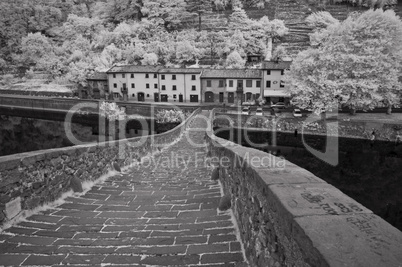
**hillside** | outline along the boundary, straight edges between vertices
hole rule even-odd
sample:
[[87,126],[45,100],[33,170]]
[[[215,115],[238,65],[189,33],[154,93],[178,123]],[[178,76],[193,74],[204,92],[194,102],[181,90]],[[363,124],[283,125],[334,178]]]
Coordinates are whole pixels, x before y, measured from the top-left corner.
[[[367,7],[363,7],[353,6],[347,3],[329,4],[324,5],[311,4],[306,0],[273,0],[269,3],[266,3],[264,9],[245,9],[248,16],[252,19],[258,19],[266,15],[270,19],[280,19],[285,21],[285,25],[289,28],[289,34],[281,38],[274,41],[274,47],[280,44],[287,48],[288,55],[295,56],[301,50],[306,49],[309,45],[309,34],[313,29],[305,24],[305,18],[311,13],[319,11],[328,11],[335,18],[339,20],[344,20],[352,12],[361,12],[367,10]],[[218,31],[227,29],[229,16],[232,12],[230,9],[223,11],[213,11],[203,15],[201,29]],[[186,22],[185,28],[198,28],[198,17]],[[402,5],[401,3],[393,8],[399,16],[402,16]]]

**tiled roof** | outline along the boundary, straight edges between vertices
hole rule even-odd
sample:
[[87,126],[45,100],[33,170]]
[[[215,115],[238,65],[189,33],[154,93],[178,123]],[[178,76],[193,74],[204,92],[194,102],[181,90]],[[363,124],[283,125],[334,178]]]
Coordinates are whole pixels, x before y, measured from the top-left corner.
[[108,70],[107,73],[157,73],[161,66],[144,65],[124,65],[122,66],[115,66]]
[[198,68],[164,68],[159,70],[159,73],[181,73],[198,74],[202,72],[202,69]]
[[290,67],[291,63],[291,61],[281,61],[277,62],[273,61],[263,61],[261,69],[274,70],[280,70],[287,69]]
[[261,77],[261,71],[257,69],[205,69],[202,74],[201,78],[236,78],[256,78],[260,79]]
[[106,72],[95,72],[94,74],[90,76],[87,80],[106,80],[108,79],[107,76]]

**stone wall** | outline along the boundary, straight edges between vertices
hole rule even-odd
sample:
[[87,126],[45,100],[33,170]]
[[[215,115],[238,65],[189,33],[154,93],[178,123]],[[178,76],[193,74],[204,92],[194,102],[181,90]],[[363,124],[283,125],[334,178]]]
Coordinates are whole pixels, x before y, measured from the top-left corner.
[[165,146],[175,141],[191,122],[192,118],[201,110],[197,108],[188,119],[175,128],[162,134],[140,137],[96,144],[83,145],[71,147],[37,151],[18,154],[0,157],[0,225],[15,214],[10,214],[10,209],[5,209],[15,201],[20,202],[21,208],[25,210],[34,208],[44,203],[53,201],[60,197],[62,193],[70,190],[70,181],[74,176],[82,181],[87,180],[95,180],[112,169],[113,163],[117,163],[120,166],[126,166],[140,160],[140,158],[150,153],[155,153],[161,150]]
[[402,261],[402,233],[374,214],[369,210],[311,173],[283,159],[255,149],[243,147],[214,135],[212,129],[208,129],[206,136],[209,154],[215,162],[220,161],[219,178],[224,188],[224,194],[230,197],[232,209],[238,223],[246,254],[251,266],[399,266]]

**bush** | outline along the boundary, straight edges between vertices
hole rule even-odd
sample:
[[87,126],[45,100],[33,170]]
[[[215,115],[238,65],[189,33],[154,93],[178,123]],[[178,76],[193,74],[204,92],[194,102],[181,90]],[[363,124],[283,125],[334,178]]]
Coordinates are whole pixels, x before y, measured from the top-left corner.
[[3,83],[7,85],[10,85],[12,82],[14,78],[15,77],[11,74],[7,74],[3,76]]

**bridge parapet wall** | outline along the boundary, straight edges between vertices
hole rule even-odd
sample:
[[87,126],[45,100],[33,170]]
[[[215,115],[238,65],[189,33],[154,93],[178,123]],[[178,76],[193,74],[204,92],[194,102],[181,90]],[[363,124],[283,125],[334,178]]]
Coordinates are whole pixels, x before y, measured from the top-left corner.
[[92,181],[99,178],[113,169],[113,162],[122,167],[140,161],[141,157],[158,152],[179,138],[182,133],[189,125],[194,117],[201,109],[196,109],[188,119],[170,131],[160,134],[95,144],[84,145],[62,148],[30,152],[0,157],[0,225],[15,216],[19,209],[26,210],[32,209],[42,204],[56,200],[61,194],[70,190],[70,184],[73,177],[83,181],[87,180]]
[[211,161],[217,163],[220,180],[224,188],[224,194],[230,198],[232,210],[237,221],[247,257],[252,266],[401,266],[402,258],[402,233],[366,208],[337,189],[305,170],[285,160],[252,148],[247,148],[215,136],[211,128],[207,130],[206,137]]

